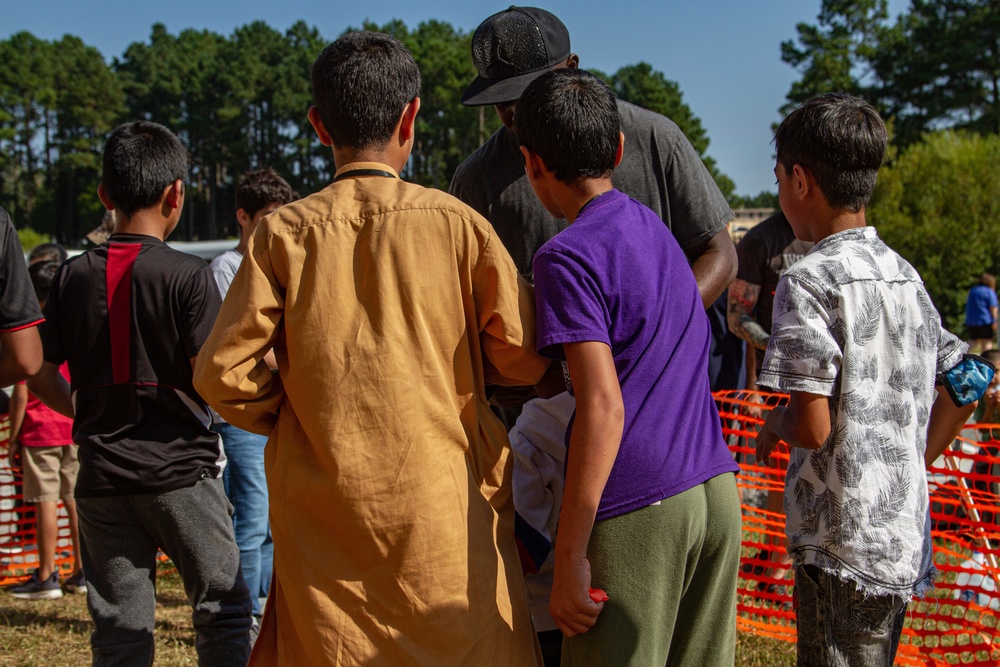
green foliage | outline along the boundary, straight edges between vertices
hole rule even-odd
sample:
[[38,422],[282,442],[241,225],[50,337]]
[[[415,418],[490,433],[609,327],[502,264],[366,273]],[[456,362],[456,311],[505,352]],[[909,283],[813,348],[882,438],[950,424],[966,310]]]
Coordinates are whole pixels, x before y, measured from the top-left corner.
[[701,121],[684,101],[679,85],[675,82],[667,79],[662,72],[655,70],[649,63],[642,62],[622,67],[609,77],[601,72],[593,72],[598,76],[605,80],[619,98],[667,117],[676,123],[700,156],[722,192],[728,198],[734,195],[735,183],[719,171],[714,160],[706,155],[710,141]]
[[817,94],[841,90],[857,94],[876,104],[887,119],[895,119],[895,143],[902,148],[920,139],[925,132],[944,128],[967,129],[982,133],[1000,134],[1000,0],[911,0],[910,9],[893,22],[889,20],[886,0],[823,0],[816,24],[798,24],[796,40],[782,43],[781,59],[799,71],[800,79],[793,83],[787,95],[788,102],[781,110],[784,115],[800,103]]
[[892,29],[885,32],[879,48],[872,60],[875,70],[884,82],[880,93],[889,113],[898,118],[897,129],[898,140],[903,145],[917,141],[924,132],[943,125],[995,134],[1000,132],[1000,4],[995,0],[913,0],[911,9]]
[[52,238],[48,235],[37,231],[29,227],[25,227],[17,230],[18,238],[25,253],[30,252],[30,250],[41,244],[51,242]]
[[888,15],[886,0],[823,0],[816,25],[801,23],[796,26],[798,44],[790,39],[781,44],[781,59],[801,72],[801,78],[793,83],[787,97],[788,101],[781,113],[786,114],[802,102],[818,94],[836,91],[846,91],[862,95],[866,89],[863,80],[869,72],[868,63],[878,49],[878,41]]
[[[305,114],[311,103],[310,70],[316,56],[328,42],[316,28],[299,21],[283,33],[259,20],[236,28],[229,37],[206,30],[189,29],[173,34],[162,24],[154,24],[147,39],[132,43],[108,65],[96,50],[71,35],[49,42],[22,31],[0,42],[0,152],[0,204],[9,211],[17,227],[31,227],[72,245],[98,224],[104,212],[96,196],[104,138],[118,123],[142,118],[160,123],[173,130],[190,151],[191,167],[184,214],[175,234],[177,238],[219,238],[231,231],[235,215],[233,196],[238,177],[247,170],[271,165],[303,195],[327,186],[333,174],[332,153],[317,140]],[[410,49],[422,71],[421,107],[414,150],[403,176],[420,184],[446,189],[455,168],[501,125],[491,107],[463,107],[459,97],[476,75],[470,56],[470,35],[442,21],[428,20],[411,29],[398,19],[382,26],[367,22],[362,28],[392,34]],[[733,194],[733,184],[705,154],[709,141],[701,122],[683,101],[679,86],[644,62],[603,77],[626,99],[673,118],[695,146],[726,196]]]
[[765,190],[763,190],[756,195],[733,195],[728,199],[729,203],[732,208],[770,208],[779,209],[779,205],[777,193]]
[[948,329],[961,332],[967,293],[983,271],[1000,274],[1000,237],[995,226],[1000,217],[1000,173],[995,166],[1000,163],[1000,137],[942,130],[926,136],[900,154],[892,165],[882,169],[876,191],[868,211],[869,222],[877,227],[882,238],[913,265],[921,275]]

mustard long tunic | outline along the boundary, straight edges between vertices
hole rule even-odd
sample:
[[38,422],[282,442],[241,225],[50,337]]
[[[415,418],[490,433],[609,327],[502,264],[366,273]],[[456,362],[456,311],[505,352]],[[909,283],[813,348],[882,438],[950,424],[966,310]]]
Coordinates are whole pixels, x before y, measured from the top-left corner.
[[[534,353],[532,294],[487,221],[449,195],[386,176],[348,177],[267,217],[256,230],[212,333],[197,359],[195,387],[222,416],[237,427],[269,435],[265,456],[274,547],[274,579],[251,665],[498,665],[536,665],[537,652],[513,536],[509,446],[504,428],[487,407],[484,384],[522,385],[536,383],[548,364]],[[275,375],[261,362],[265,352],[273,347],[279,366]],[[383,164],[355,163],[338,170],[377,169],[396,174]]]

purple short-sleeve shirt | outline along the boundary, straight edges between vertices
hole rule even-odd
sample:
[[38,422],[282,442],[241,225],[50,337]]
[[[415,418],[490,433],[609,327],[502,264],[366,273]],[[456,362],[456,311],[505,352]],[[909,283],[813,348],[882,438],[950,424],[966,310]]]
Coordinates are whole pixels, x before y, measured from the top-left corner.
[[563,343],[598,341],[609,345],[616,365],[625,408],[625,422],[621,445],[597,512],[597,520],[614,517],[686,491],[718,475],[739,470],[722,438],[719,416],[710,392],[707,364],[710,329],[693,274],[681,248],[657,214],[614,189],[588,202],[574,223],[544,244],[534,258],[538,349],[543,355],[564,360]]

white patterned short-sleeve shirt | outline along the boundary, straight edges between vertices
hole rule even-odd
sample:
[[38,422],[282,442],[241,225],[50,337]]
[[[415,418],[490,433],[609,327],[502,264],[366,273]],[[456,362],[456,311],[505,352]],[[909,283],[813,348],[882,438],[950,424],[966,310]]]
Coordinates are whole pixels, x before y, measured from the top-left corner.
[[772,331],[758,383],[782,392],[800,391],[830,397],[832,435],[819,450],[792,448],[785,486],[786,530],[790,553],[798,564],[812,564],[875,595],[922,593],[933,582],[929,506],[924,457],[930,409],[935,396],[934,376],[957,365],[968,346],[942,327],[940,318],[914,268],[882,242],[872,226],[844,231],[827,237],[782,276],[776,289]]

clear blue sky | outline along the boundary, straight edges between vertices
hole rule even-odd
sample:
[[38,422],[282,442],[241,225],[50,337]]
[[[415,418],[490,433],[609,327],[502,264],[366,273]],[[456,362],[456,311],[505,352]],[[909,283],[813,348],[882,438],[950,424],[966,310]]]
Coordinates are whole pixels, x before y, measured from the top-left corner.
[[[780,60],[780,42],[795,37],[795,25],[800,22],[815,23],[821,0],[625,0],[614,2],[551,0],[537,3],[557,15],[570,30],[573,50],[580,55],[582,67],[593,67],[610,73],[623,66],[644,60],[679,84],[688,105],[702,121],[712,141],[707,153],[715,158],[722,172],[734,179],[739,194],[755,194],[762,190],[774,190],[771,124],[780,119],[777,111],[797,73]],[[173,34],[187,28],[207,29],[227,35],[237,26],[259,19],[282,31],[301,18],[332,40],[348,26],[359,26],[366,18],[380,24],[397,17],[412,27],[427,19],[440,19],[471,33],[484,18],[507,7],[509,3],[472,0],[448,0],[343,2],[308,0],[174,0],[165,4],[121,0],[1,0],[0,38],[24,30],[48,40],[69,33],[98,48],[108,59],[121,54],[130,42],[148,39],[152,23],[163,22]],[[908,8],[908,0],[889,0],[892,16]]]

